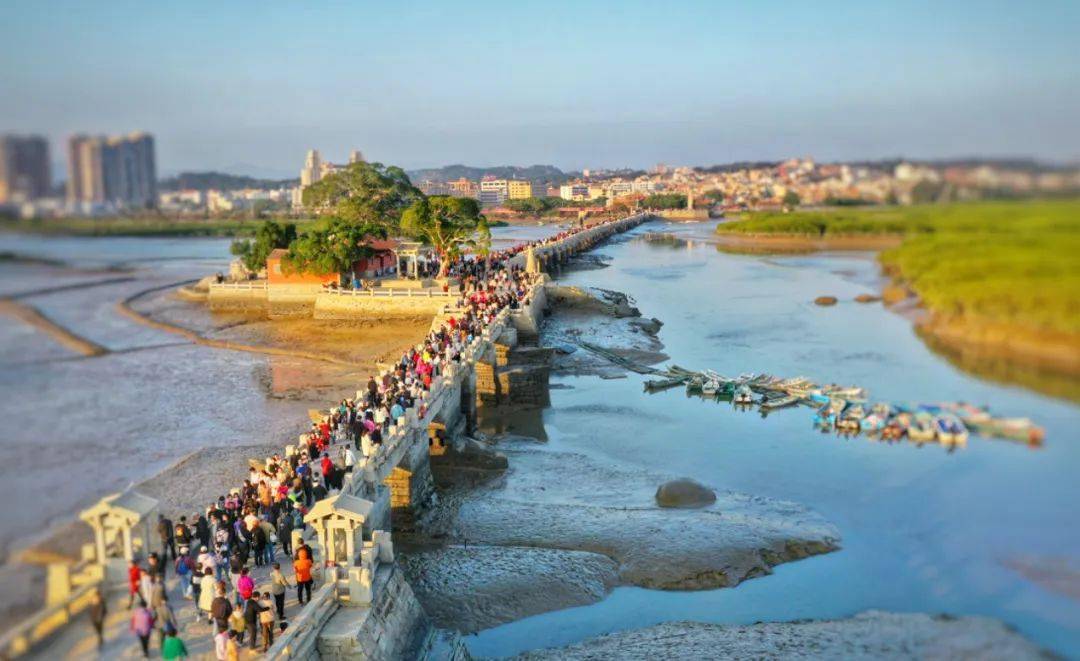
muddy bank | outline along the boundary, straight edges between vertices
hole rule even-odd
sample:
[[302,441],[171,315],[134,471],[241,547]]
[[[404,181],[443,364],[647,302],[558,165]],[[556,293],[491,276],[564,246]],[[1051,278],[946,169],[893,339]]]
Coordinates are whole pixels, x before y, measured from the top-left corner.
[[941,659],[960,658],[1010,661],[1026,659],[1050,659],[1055,657],[998,621],[981,617],[955,617],[869,611],[844,620],[762,623],[741,626],[686,622],[673,622],[642,629],[605,635],[563,648],[533,651],[513,658],[524,660],[555,659],[579,660],[609,658],[650,660],[668,658],[754,658]]
[[634,363],[645,365],[654,365],[669,359],[658,336],[662,324],[661,320],[644,318],[632,299],[623,293],[603,289],[550,285],[546,293],[553,310],[541,329],[541,346],[557,348],[552,368],[553,373],[571,375],[593,375],[610,378],[624,375],[626,370],[582,348],[582,343],[600,346]]
[[449,546],[420,554],[412,553],[402,556],[402,562],[413,591],[437,626],[472,632],[548,611],[598,602],[617,584],[617,565],[612,559],[600,554],[578,551],[469,544]]
[[[551,450],[534,441],[518,437],[497,446],[509,459],[509,471],[471,490],[444,493],[425,528],[429,547],[410,554],[407,571],[426,610],[443,626],[471,632],[545,611],[599,601],[614,584],[690,591],[734,586],[747,579],[768,574],[774,565],[837,549],[839,531],[820,516],[796,504],[727,491],[718,493],[715,504],[696,510],[666,510],[655,505],[655,489],[673,476],[599,462],[583,454]],[[484,558],[491,556],[518,566],[488,575]],[[514,586],[531,581],[544,585],[560,585],[559,589],[519,590]],[[567,559],[567,551],[585,554]]]
[[175,294],[175,285],[142,291],[116,304],[118,312],[144,325],[179,335],[193,342],[214,348],[282,356],[290,356],[372,370],[377,363],[396,357],[408,347],[422,339],[430,326],[430,317],[350,322],[307,319],[270,320],[258,315],[217,315],[197,308],[204,307]]

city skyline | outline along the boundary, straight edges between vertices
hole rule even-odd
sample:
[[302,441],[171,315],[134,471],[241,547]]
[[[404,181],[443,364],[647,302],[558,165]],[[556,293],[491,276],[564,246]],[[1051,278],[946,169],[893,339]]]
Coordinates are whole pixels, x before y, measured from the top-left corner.
[[188,170],[217,170],[266,176],[295,176],[297,160],[317,144],[330,161],[344,161],[351,145],[362,145],[369,159],[414,168],[444,165],[549,164],[564,168],[647,166],[659,161],[697,165],[808,154],[822,160],[1017,156],[1073,163],[1080,155],[1080,136],[1073,119],[1080,111],[1080,56],[1070,33],[1080,12],[1070,3],[913,5],[829,3],[806,6],[766,3],[749,7],[687,3],[667,9],[661,17],[644,3],[512,7],[484,4],[443,8],[425,4],[393,9],[367,5],[265,9],[249,3],[188,8],[181,16],[150,4],[111,3],[104,6],[46,2],[1,8],[3,132],[44,134],[51,141],[54,164],[70,134],[145,131],[155,134],[162,175]]

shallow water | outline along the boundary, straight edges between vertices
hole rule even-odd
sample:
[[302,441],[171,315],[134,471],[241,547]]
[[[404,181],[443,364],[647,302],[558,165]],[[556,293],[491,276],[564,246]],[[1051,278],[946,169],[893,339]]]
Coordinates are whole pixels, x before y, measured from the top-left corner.
[[[643,376],[607,381],[592,377],[558,377],[542,421],[551,446],[697,479],[715,487],[795,501],[813,508],[840,527],[843,548],[838,552],[778,567],[772,576],[747,581],[736,588],[687,593],[620,588],[599,604],[540,615],[489,630],[467,640],[474,655],[501,655],[544,646],[562,645],[607,632],[681,619],[731,623],[847,616],[868,609],[990,615],[1014,625],[1040,644],[1071,656],[1080,652],[1080,602],[1028,580],[1006,564],[1016,560],[1064,558],[1080,573],[1080,526],[1074,509],[1080,493],[1075,477],[1080,464],[1080,410],[1075,405],[967,376],[925,347],[905,319],[879,306],[853,303],[854,295],[875,290],[880,278],[871,253],[783,257],[737,256],[718,252],[707,240],[712,225],[650,224],[599,250],[614,259],[608,269],[567,273],[563,282],[621,290],[634,297],[643,314],[664,321],[660,336],[674,364],[732,375],[752,371],[864,385],[873,397],[893,401],[965,400],[988,405],[999,414],[1031,416],[1047,428],[1047,446],[1034,450],[1010,441],[972,438],[966,448],[949,453],[939,446],[887,445],[861,438],[845,439],[812,431],[810,408],[786,409],[768,415],[686,397],[681,388],[650,395],[642,393]],[[646,231],[672,231],[693,239],[689,245],[661,245],[640,239]],[[815,296],[836,295],[841,303],[828,309],[811,304]]]

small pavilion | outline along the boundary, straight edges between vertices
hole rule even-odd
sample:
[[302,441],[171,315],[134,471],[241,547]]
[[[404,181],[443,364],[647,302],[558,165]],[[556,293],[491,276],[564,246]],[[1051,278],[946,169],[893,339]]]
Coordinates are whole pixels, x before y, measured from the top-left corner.
[[363,545],[365,522],[369,521],[375,504],[371,501],[346,494],[336,494],[315,503],[304,517],[304,522],[313,526],[317,533],[320,547],[323,551],[323,561],[330,563],[341,563],[352,565],[358,551]]
[[102,499],[95,505],[80,513],[79,517],[93,529],[95,540],[95,558],[98,563],[104,565],[107,579],[126,575],[127,564],[132,560],[144,557],[152,550],[150,545],[157,522],[158,500],[129,489],[121,493],[113,494]]

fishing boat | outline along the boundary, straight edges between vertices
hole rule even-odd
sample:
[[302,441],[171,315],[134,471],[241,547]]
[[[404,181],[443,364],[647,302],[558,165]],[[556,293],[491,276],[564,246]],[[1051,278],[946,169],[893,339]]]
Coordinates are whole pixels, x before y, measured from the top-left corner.
[[655,392],[668,389],[684,383],[687,379],[684,377],[676,377],[674,378],[655,380],[646,380],[644,384],[644,388],[646,392]]
[[951,414],[942,414],[934,418],[933,425],[938,441],[944,445],[962,445],[966,444],[968,434],[967,430],[961,421],[955,416]]
[[762,409],[775,409],[793,405],[799,402],[800,398],[793,395],[783,395],[773,394],[764,398],[760,405]]
[[855,433],[859,432],[861,427],[861,422],[865,415],[865,411],[862,404],[847,404],[836,423],[837,430]]
[[898,440],[902,438],[907,434],[909,421],[910,419],[908,414],[901,414],[887,421],[884,427],[881,431],[881,438],[884,440]]
[[965,425],[983,435],[1005,438],[1020,441],[1033,446],[1041,445],[1045,436],[1045,430],[1027,418],[988,418],[984,420],[973,420],[963,419]]
[[710,378],[703,383],[701,389],[702,395],[715,396],[720,390],[720,384],[718,380]]
[[736,404],[751,404],[753,401],[753,392],[749,386],[745,384],[741,384],[734,390],[733,401]]
[[843,410],[845,404],[840,398],[832,399],[817,411],[814,418],[814,426],[826,430],[831,429],[834,427],[840,412]]
[[923,442],[935,440],[936,432],[933,425],[933,417],[928,413],[924,412],[915,413],[907,430],[909,439],[918,442]]

